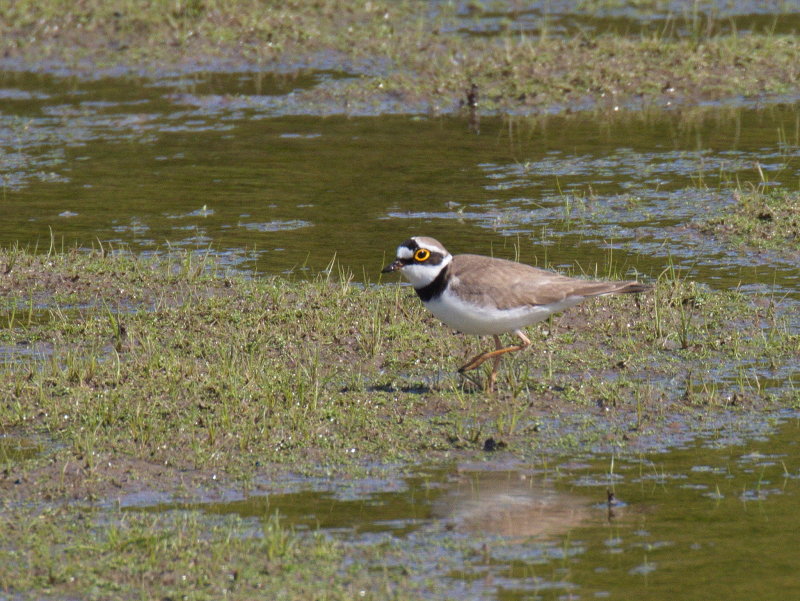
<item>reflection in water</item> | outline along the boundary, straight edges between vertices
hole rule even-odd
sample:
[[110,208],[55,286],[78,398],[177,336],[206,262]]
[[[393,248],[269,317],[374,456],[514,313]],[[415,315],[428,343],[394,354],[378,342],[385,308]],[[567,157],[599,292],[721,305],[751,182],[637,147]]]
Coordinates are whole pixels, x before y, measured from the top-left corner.
[[454,486],[434,503],[434,514],[451,520],[456,530],[475,533],[511,537],[544,537],[565,534],[591,517],[597,517],[586,500],[561,493],[543,483],[540,478],[534,478],[522,472],[512,471],[481,471],[461,474]]
[[295,527],[307,530],[321,529],[348,537],[355,537],[368,533],[389,533],[395,536],[404,536],[420,530],[466,532],[483,535],[524,538],[560,535],[583,523],[604,516],[584,498],[561,493],[531,473],[514,470],[496,470],[490,465],[481,471],[460,470],[454,475],[447,469],[425,470],[398,483],[362,482],[350,488],[311,490],[268,495],[260,494],[237,495],[234,499],[204,502],[170,502],[155,497],[151,500],[141,494],[121,502],[127,509],[160,512],[172,510],[198,510],[208,514],[235,514],[241,517],[264,518],[276,512]]
[[610,457],[588,454],[549,467],[487,462],[453,468],[446,466],[421,468],[416,475],[396,479],[316,483],[313,490],[240,498],[231,502],[141,504],[142,500],[127,509],[162,512],[180,510],[209,515],[232,513],[260,522],[277,512],[301,534],[321,531],[364,557],[372,557],[373,568],[400,567],[414,580],[422,599],[527,599],[598,598],[658,600],[669,598],[722,598],[734,601],[795,598],[800,593],[794,549],[796,512],[800,498],[800,417],[796,414],[773,415],[773,428],[731,415],[708,423],[708,430],[699,433],[690,418],[682,424],[686,437],[672,440],[673,449]]

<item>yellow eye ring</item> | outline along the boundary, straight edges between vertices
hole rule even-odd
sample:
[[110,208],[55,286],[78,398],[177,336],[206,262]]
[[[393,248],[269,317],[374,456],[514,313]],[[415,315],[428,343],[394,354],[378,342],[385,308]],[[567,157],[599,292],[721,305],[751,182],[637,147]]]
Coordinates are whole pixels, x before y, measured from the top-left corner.
[[431,254],[429,250],[420,248],[414,253],[414,257],[416,261],[423,262],[429,258]]

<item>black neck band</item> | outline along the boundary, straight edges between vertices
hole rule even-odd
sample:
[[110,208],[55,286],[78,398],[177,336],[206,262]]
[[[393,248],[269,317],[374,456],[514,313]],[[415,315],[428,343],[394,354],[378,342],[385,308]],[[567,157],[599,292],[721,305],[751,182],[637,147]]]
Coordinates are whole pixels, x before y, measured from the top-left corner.
[[446,286],[447,280],[446,276],[450,266],[446,265],[432,282],[421,288],[415,288],[415,291],[419,297],[423,302],[427,302],[434,298],[439,297],[443,292]]

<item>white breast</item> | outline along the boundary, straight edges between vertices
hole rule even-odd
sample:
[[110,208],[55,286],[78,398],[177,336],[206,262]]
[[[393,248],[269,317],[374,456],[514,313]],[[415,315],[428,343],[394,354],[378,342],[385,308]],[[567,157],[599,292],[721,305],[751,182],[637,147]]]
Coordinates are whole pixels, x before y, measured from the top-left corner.
[[483,307],[463,301],[447,288],[442,295],[423,304],[438,318],[447,325],[462,333],[480,335],[500,334],[517,330],[545,319],[550,315],[578,304],[584,299],[580,296],[570,297],[560,302],[547,305],[526,306],[503,310],[487,307]]

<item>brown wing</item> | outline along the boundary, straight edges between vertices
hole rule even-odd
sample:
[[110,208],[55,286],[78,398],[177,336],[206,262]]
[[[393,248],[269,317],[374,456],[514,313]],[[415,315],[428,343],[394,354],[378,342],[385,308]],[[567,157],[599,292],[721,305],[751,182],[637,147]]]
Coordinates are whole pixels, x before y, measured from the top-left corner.
[[504,309],[520,306],[541,305],[559,302],[569,297],[586,297],[606,294],[640,292],[646,290],[647,286],[634,282],[623,282],[588,280],[572,278],[550,271],[511,261],[475,255],[456,255],[451,265],[451,275],[457,278],[458,294],[473,303]]

